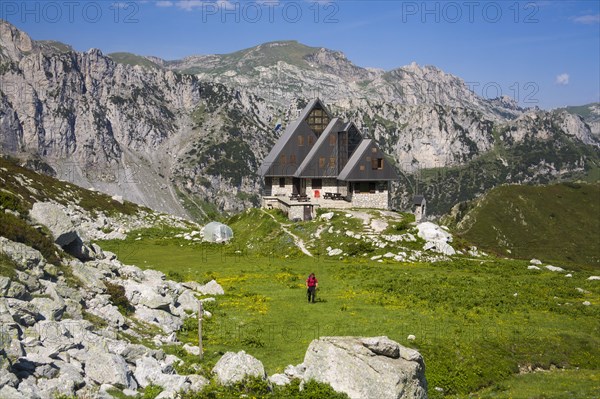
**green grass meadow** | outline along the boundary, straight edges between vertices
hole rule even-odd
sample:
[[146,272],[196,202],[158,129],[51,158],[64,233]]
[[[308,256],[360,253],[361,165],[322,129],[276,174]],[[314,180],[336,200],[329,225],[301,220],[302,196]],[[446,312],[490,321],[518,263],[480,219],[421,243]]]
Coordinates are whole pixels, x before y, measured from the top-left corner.
[[[418,349],[424,357],[430,397],[535,398],[596,398],[600,396],[600,283],[587,280],[592,271],[575,271],[570,279],[563,273],[529,270],[525,261],[494,258],[477,259],[459,258],[447,262],[423,263],[374,262],[365,257],[339,259],[322,256],[302,256],[289,238],[268,214],[253,211],[228,220],[235,233],[234,241],[226,245],[196,243],[173,237],[179,232],[168,229],[154,229],[135,232],[125,241],[100,242],[102,248],[116,253],[122,262],[162,271],[175,280],[205,282],[215,278],[227,293],[205,307],[214,315],[203,323],[203,341],[206,355],[202,369],[207,373],[223,352],[244,350],[261,360],[269,374],[282,371],[287,364],[300,364],[309,343],[320,336],[343,335],[377,336],[386,335],[404,345]],[[313,271],[319,280],[318,303],[308,305],[303,281]],[[178,335],[182,341],[197,343],[197,328],[192,319]],[[322,242],[311,244],[313,253],[324,253],[321,247],[336,244],[334,235],[323,235]],[[305,222],[294,226],[294,232],[304,231],[308,238],[319,222]],[[524,374],[519,370],[552,370]],[[408,334],[416,335],[416,341],[407,341]]]

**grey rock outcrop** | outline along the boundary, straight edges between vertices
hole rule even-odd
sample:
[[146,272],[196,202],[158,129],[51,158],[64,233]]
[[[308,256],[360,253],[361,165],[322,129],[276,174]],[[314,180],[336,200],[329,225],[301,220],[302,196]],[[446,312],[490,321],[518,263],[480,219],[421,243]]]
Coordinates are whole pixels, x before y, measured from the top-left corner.
[[[40,253],[24,245],[2,239],[0,250],[20,265],[15,278],[0,277],[0,318],[3,342],[0,354],[5,361],[0,362],[0,398],[34,398],[51,399],[58,395],[100,397],[109,397],[107,390],[111,387],[128,390],[133,393],[151,383],[163,387],[162,398],[174,398],[179,391],[199,390],[209,382],[205,377],[178,375],[173,367],[181,361],[178,357],[138,344],[132,344],[120,338],[120,332],[125,331],[137,338],[144,338],[143,332],[132,331],[129,326],[138,323],[135,318],[151,323],[171,334],[169,342],[177,341],[174,332],[180,329],[185,318],[190,317],[184,308],[192,310],[198,303],[192,292],[176,282],[167,280],[163,273],[122,265],[115,256],[104,252],[98,247],[93,249],[94,254],[100,254],[99,259],[86,262],[62,259],[63,267],[69,267],[78,281],[66,283],[62,273],[50,268]],[[112,302],[104,283],[109,281],[124,287],[131,283],[130,293],[135,311],[134,315],[124,316]],[[84,319],[92,315],[102,319],[102,327]],[[200,348],[188,345],[186,349],[197,354]],[[57,248],[58,255],[65,254]]]
[[117,387],[135,389],[137,388],[137,384],[131,375],[126,362],[121,356],[104,352],[99,350],[93,349],[87,355],[87,359],[85,365],[85,373],[88,378],[99,384],[110,384]]
[[396,399],[418,399],[427,398],[427,383],[425,377],[425,368],[423,359],[417,351],[402,346],[386,337],[363,338],[353,337],[324,337],[312,341],[306,353],[303,365],[305,369],[302,375],[303,380],[313,379],[317,381],[329,384],[337,391],[347,393],[351,398]]
[[204,295],[224,295],[224,291],[220,284],[218,284],[215,280],[211,280],[211,281],[202,286],[197,287],[197,291]]
[[242,381],[245,377],[250,376],[262,378],[266,377],[263,364],[257,359],[243,351],[238,352],[227,352],[221,357],[212,370],[215,374],[218,381],[222,384],[227,385]]
[[156,359],[151,357],[142,357],[136,361],[136,369],[134,374],[135,378],[139,383],[142,388],[152,384],[158,385],[164,388],[165,391],[173,393],[189,388],[191,384],[186,376],[182,376],[174,374],[173,368],[170,366],[160,362]]
[[71,220],[60,205],[48,202],[36,202],[33,206],[30,212],[31,217],[38,222],[46,226],[52,234],[56,243],[62,247],[65,247],[80,238]]
[[28,269],[32,269],[38,266],[43,267],[46,263],[41,253],[38,251],[24,244],[11,241],[4,237],[0,237],[0,250],[7,256],[16,263]]

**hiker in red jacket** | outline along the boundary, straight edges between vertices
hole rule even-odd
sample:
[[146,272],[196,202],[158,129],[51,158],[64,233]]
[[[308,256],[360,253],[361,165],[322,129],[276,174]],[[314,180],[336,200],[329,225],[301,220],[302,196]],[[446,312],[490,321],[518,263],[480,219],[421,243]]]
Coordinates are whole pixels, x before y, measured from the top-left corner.
[[306,281],[306,283],[308,300],[309,304],[310,302],[315,303],[316,289],[318,286],[318,281],[316,278],[314,273],[311,273]]

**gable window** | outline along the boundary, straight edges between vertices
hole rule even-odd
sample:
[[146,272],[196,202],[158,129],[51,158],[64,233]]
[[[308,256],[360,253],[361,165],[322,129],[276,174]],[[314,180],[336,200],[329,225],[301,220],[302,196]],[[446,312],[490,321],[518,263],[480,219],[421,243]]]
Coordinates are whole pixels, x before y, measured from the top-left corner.
[[312,189],[322,189],[322,179],[312,179]]
[[329,144],[330,146],[334,146],[336,143],[336,136],[332,134],[329,137]]
[[319,160],[319,168],[324,168],[325,166],[325,159],[324,157],[320,157]]
[[336,158],[334,157],[330,157],[329,162],[329,167],[335,167],[336,163]]
[[285,179],[284,177],[280,177],[279,180],[279,187],[281,188],[285,188]]
[[361,164],[359,167],[360,172],[361,171],[364,171],[365,170],[365,166]]
[[311,129],[319,136],[325,129],[329,122],[329,118],[327,114],[324,110],[319,107],[315,107],[310,113],[307,118],[306,121]]
[[280,156],[280,163],[281,165],[285,165],[286,163],[286,157],[284,154]]
[[311,134],[309,134],[307,135],[308,139],[308,144],[309,146],[314,144],[314,136]]
[[304,136],[302,135],[298,135],[297,138],[298,142],[298,146],[304,146]]
[[373,171],[374,170],[382,170],[383,168],[383,158],[373,158],[371,162]]
[[291,156],[290,154],[289,163],[292,164],[296,164],[296,156],[297,155],[293,154]]
[[377,148],[376,147],[372,147],[371,149],[372,153],[376,153],[377,152]]

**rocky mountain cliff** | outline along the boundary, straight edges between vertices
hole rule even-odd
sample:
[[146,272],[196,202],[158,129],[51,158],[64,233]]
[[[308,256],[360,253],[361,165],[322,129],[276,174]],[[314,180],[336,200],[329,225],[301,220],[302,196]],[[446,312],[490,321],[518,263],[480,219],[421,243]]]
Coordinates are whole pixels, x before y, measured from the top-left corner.
[[[258,202],[261,185],[255,170],[278,137],[272,126],[280,117],[287,125],[310,98],[319,96],[331,106],[333,112],[353,120],[390,154],[405,177],[396,188],[394,200],[398,208],[406,208],[411,194],[418,191],[428,195],[433,212],[443,213],[459,200],[476,196],[490,187],[505,182],[541,182],[565,177],[585,177],[598,168],[598,139],[593,136],[588,122],[576,114],[560,111],[523,110],[511,98],[483,99],[472,92],[464,81],[433,67],[421,67],[415,64],[385,72],[356,66],[340,52],[305,46],[296,42],[274,42],[226,55],[193,56],[176,62],[121,53],[106,57],[98,49],[79,54],[67,46],[53,42],[36,42],[7,22],[0,22],[0,144],[3,151],[29,160],[30,165],[86,187],[93,187],[174,214],[205,217],[219,211],[236,211]],[[433,170],[461,169],[493,157],[495,163],[524,170],[490,178],[484,169],[468,189],[464,183],[444,187],[452,192],[437,193],[439,186],[426,188],[424,175]],[[567,144],[555,148],[552,142],[556,139]],[[539,148],[532,155],[525,150],[532,147]],[[547,167],[556,156],[562,160]]]

